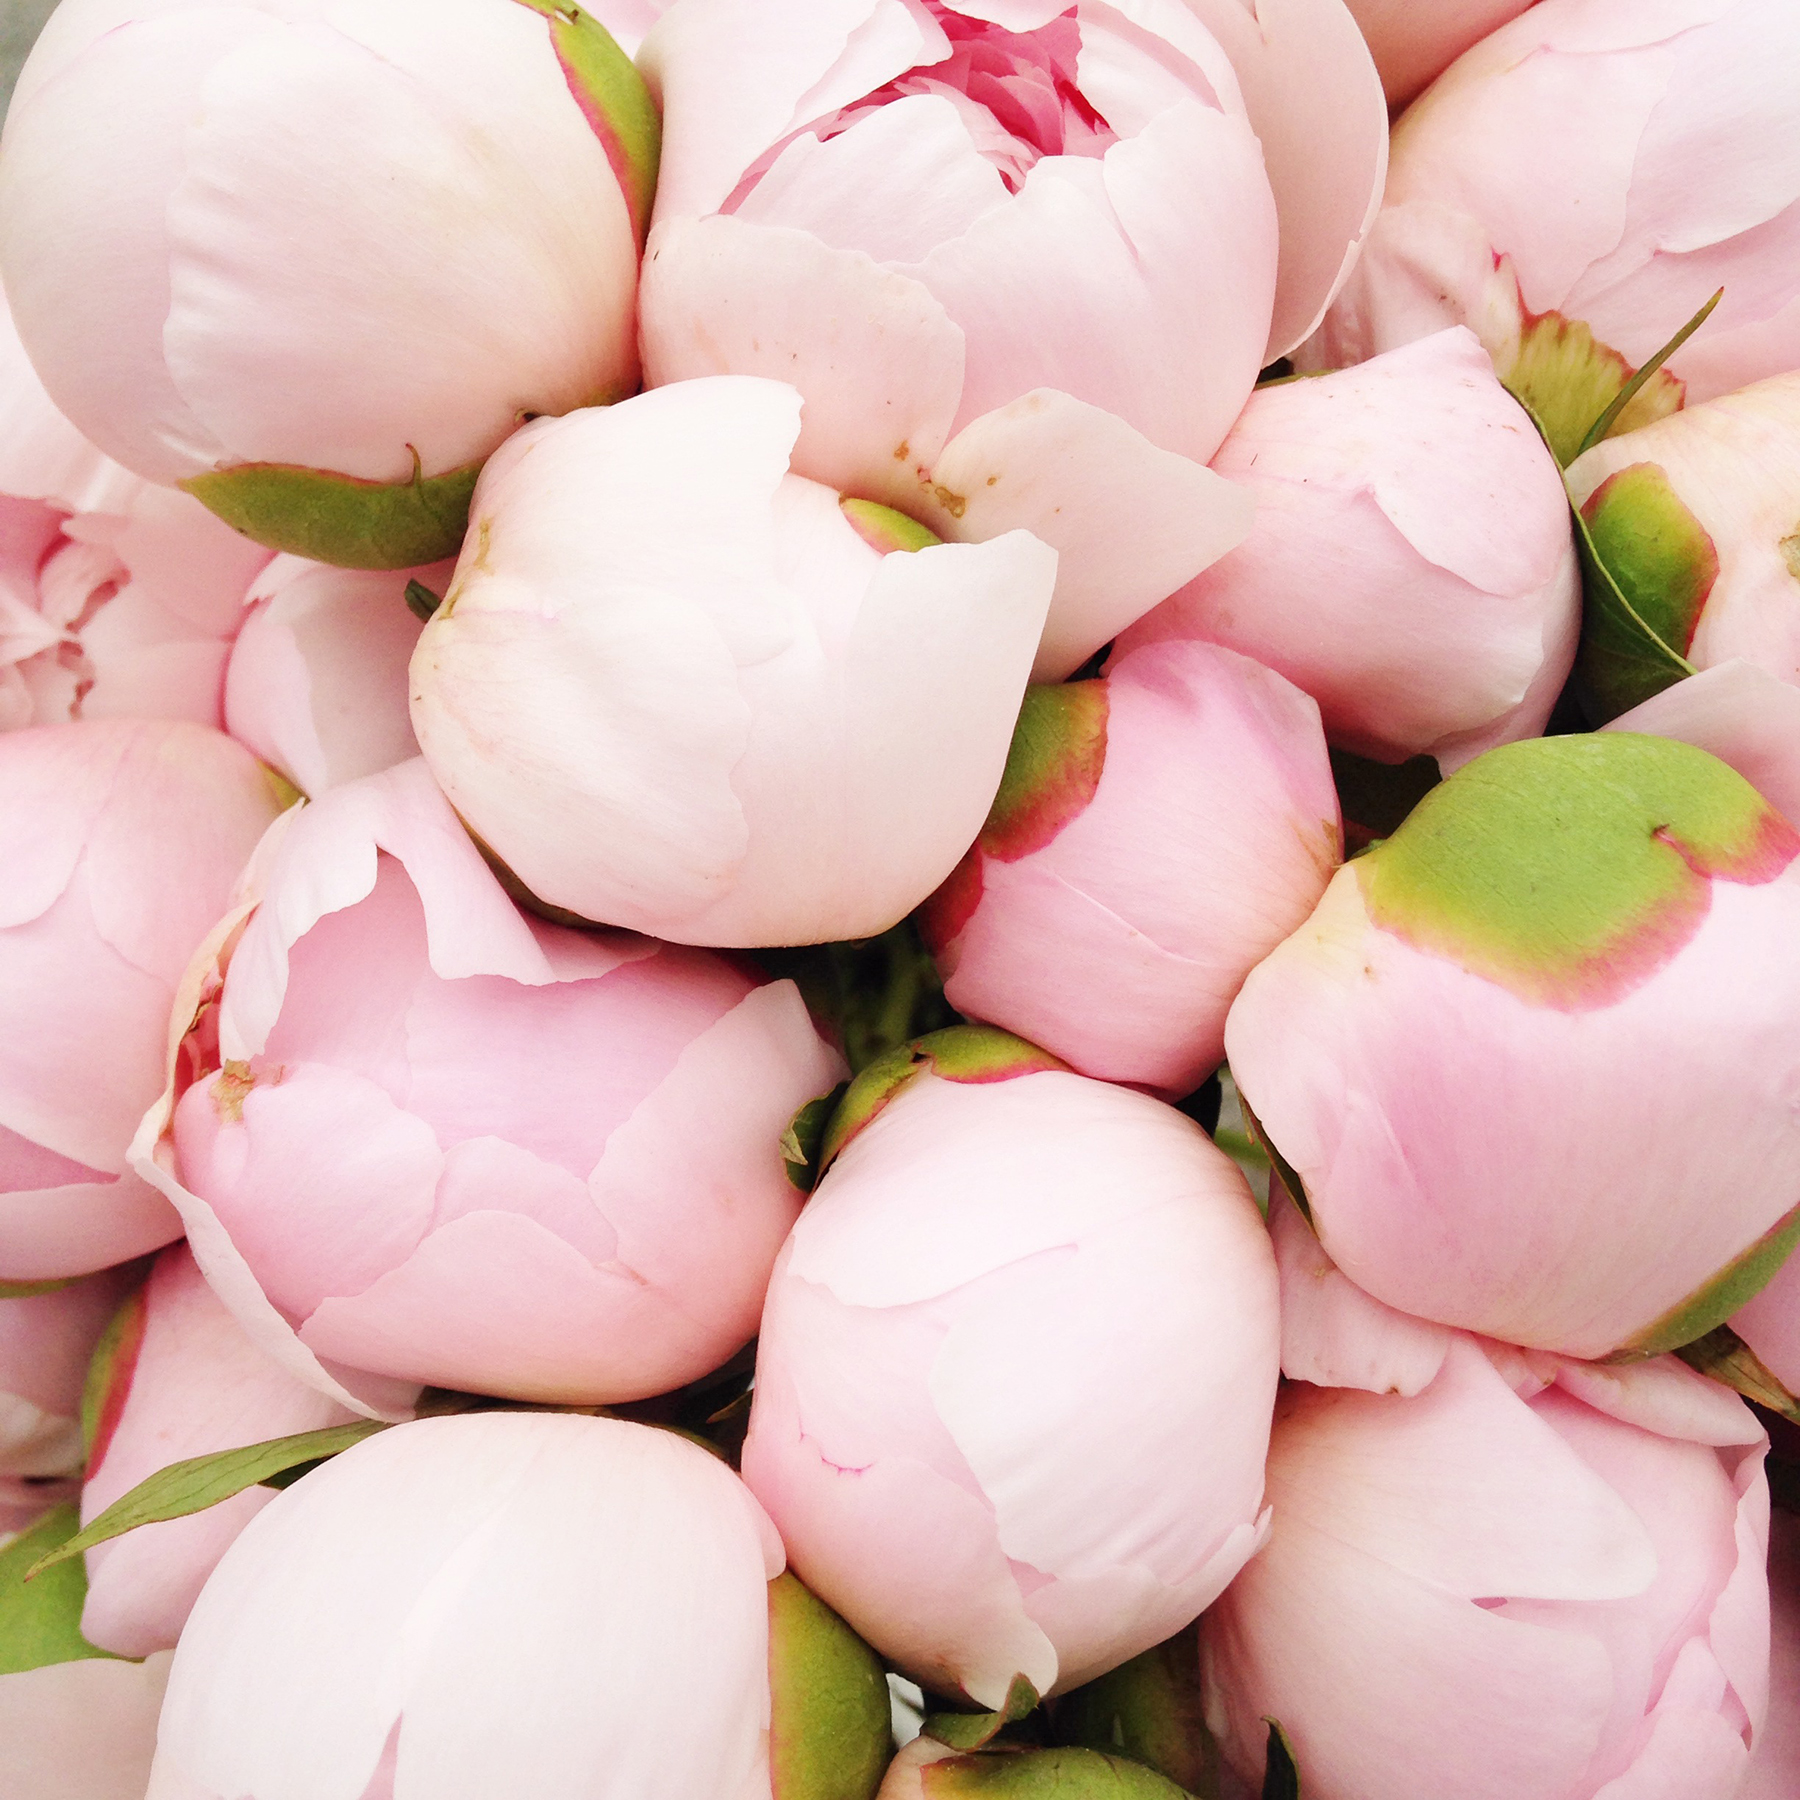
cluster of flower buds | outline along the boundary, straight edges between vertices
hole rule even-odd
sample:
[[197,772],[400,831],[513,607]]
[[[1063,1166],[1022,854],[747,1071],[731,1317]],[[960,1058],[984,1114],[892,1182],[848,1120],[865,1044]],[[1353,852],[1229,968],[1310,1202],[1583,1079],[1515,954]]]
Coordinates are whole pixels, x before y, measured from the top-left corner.
[[1770,0],[62,0],[18,76],[0,148],[0,1786],[4,1800],[1690,1800],[1793,1800],[1800,1791],[1800,512],[1800,10]]

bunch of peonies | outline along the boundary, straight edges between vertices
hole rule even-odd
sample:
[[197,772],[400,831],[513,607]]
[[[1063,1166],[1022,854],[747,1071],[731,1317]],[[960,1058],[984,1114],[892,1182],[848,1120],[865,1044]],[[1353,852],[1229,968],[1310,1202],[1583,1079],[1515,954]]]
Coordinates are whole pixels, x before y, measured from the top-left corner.
[[1800,1764],[1800,262],[1800,13],[1776,0],[290,0],[62,0],[17,81],[0,158],[0,1793],[21,1800],[1432,1800],[1794,1800]]

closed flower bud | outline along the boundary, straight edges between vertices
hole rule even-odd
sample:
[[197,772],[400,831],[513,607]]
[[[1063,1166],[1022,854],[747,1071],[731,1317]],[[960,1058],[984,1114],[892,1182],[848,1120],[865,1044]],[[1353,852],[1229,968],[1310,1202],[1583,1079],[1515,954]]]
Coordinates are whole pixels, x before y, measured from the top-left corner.
[[1800,1067],[1800,835],[1729,767],[1687,744],[1620,731],[1511,744],[1487,753],[1431,792],[1393,836],[1339,871],[1310,921],[1251,974],[1227,1021],[1226,1050],[1243,1095],[1302,1191],[1324,1248],[1347,1277],[1392,1308],[1527,1346],[1585,1357],[1672,1350],[1721,1323],[1773,1273],[1800,1230],[1800,1139],[1792,1124]]
[[412,661],[412,723],[432,771],[467,824],[538,900],[577,916],[687,943],[749,947],[853,939],[886,930],[937,887],[976,834],[994,794],[1051,593],[1056,556],[1023,530],[980,545],[943,545],[909,518],[788,473],[800,396],[773,381],[731,377],[675,384],[614,407],[526,427],[489,464],[475,498],[473,528],[446,598],[425,629]]
[[280,805],[270,776],[248,752],[217,731],[188,723],[120,720],[41,727],[0,736],[0,980],[13,1027],[0,1036],[0,1279],[35,1279],[90,1272],[157,1247],[181,1235],[177,1215],[124,1164],[134,1128],[162,1085],[171,1003],[187,962],[227,905],[238,872]]
[[790,981],[769,983],[716,955],[617,933],[580,933],[518,913],[417,760],[330,793],[297,814],[258,872],[257,907],[224,955],[216,1034],[203,1018],[181,1061],[195,1078],[146,1119],[139,1161],[182,1207],[200,1264],[245,1328],[279,1362],[340,1401],[380,1413],[404,1405],[404,1384],[428,1383],[529,1399],[589,1403],[638,1398],[670,1390],[719,1365],[753,1335],[770,1267],[800,1204],[779,1150],[786,1121],[842,1073]]
[[925,909],[922,920],[957,1010],[1038,1042],[1084,1074],[1181,1096],[1200,1084],[1222,1057],[1225,1015],[1246,973],[1312,910],[1340,856],[1337,802],[1316,706],[1281,677],[1230,649],[1180,641],[1150,643],[1113,658],[1100,679],[1029,689],[999,796],[979,839]]
[[1337,373],[1270,386],[1254,394],[1212,465],[1255,495],[1258,520],[1248,539],[1121,636],[1122,647],[1168,637],[1201,638],[1231,646],[1277,670],[1317,700],[1332,745],[1386,763],[1427,753],[1451,769],[1494,744],[1541,733],[1573,659],[1580,614],[1580,583],[1565,494],[1555,464],[1527,415],[1503,389],[1474,335],[1458,329],[1435,334]]
[[634,318],[638,255],[655,179],[657,118],[635,70],[594,19],[532,0],[312,0],[273,10],[249,0],[163,5],[71,0],[39,41],[15,91],[0,158],[0,262],[21,335],[53,398],[83,432],[138,475],[189,489],[231,524],[274,547],[368,568],[418,565],[454,552],[476,468],[525,414],[557,412],[630,393],[637,379]]
[[764,1313],[744,1477],[779,1527],[797,1572],[884,1655],[925,1686],[993,1709],[1077,1686],[1170,1636],[1214,1599],[1260,1542],[1262,1466],[1277,1357],[1275,1274],[1268,1241],[1241,1175],[1188,1119],[1146,1096],[1074,1075],[1033,1047],[995,1031],[965,1026],[927,1037],[864,1070],[841,1104],[825,1138],[826,1174],[780,1256]]

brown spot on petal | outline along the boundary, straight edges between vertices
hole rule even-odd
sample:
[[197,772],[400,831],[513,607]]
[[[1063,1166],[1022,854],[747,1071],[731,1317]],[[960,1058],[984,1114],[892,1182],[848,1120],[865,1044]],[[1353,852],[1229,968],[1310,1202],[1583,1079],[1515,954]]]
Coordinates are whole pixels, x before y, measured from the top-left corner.
[[933,489],[936,500],[954,519],[961,519],[966,511],[967,497],[956,493],[941,484],[936,484]]

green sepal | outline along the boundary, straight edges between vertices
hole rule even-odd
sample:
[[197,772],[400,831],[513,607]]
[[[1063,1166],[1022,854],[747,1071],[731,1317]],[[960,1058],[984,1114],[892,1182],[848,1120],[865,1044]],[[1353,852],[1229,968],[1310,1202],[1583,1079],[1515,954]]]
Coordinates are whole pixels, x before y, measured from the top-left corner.
[[928,528],[900,511],[870,500],[847,497],[840,499],[840,509],[865,542],[882,553],[911,552],[941,544],[943,540]]
[[442,598],[417,579],[409,579],[404,590],[404,599],[410,611],[422,622],[429,622],[442,604]]
[[146,1293],[142,1285],[118,1304],[98,1339],[89,1360],[81,1398],[80,1421],[84,1461],[89,1474],[99,1467],[126,1398],[142,1341],[147,1315]]
[[34,1280],[0,1281],[0,1300],[28,1298],[62,1290],[72,1285],[80,1276]]
[[598,19],[565,0],[519,0],[523,4],[549,18],[552,41],[571,93],[605,150],[622,190],[641,251],[649,229],[660,159],[661,123],[655,102],[632,61]]
[[[1519,346],[1510,367],[1501,373],[1502,382],[1534,418],[1559,467],[1566,467],[1582,449],[1598,420],[1605,418],[1637,374],[1619,353],[1595,338],[1587,324],[1553,311],[1529,317],[1522,329]],[[1659,358],[1645,365],[1646,378],[1628,397],[1625,407],[1611,415],[1610,432],[1635,429],[1680,409],[1684,395],[1683,384],[1661,371]]]
[[918,1769],[926,1800],[1184,1800],[1186,1791],[1150,1769],[1129,1760],[1078,1747],[1032,1748],[999,1747],[983,1752],[944,1759]]
[[1291,1745],[1283,1728],[1274,1717],[1265,1717],[1264,1722],[1268,1727],[1267,1754],[1261,1800],[1301,1800],[1301,1787],[1297,1763]]
[[953,1082],[980,1083],[1009,1079],[1029,1073],[1068,1069],[1066,1062],[1011,1034],[986,1025],[958,1025],[920,1037],[874,1060],[851,1082],[827,1126],[817,1163],[821,1177],[842,1149],[871,1122],[914,1077],[926,1071]]
[[807,1102],[794,1115],[780,1140],[780,1149],[788,1179],[800,1191],[810,1193],[818,1178],[820,1157],[828,1123],[850,1084],[844,1081],[830,1091]]
[[891,1714],[888,1685],[880,1659],[837,1613],[823,1603],[790,1571],[769,1583],[770,1778],[773,1800],[873,1800],[892,1754]]
[[87,1592],[86,1568],[78,1559],[58,1564],[45,1579],[29,1583],[29,1573],[73,1538],[79,1526],[79,1515],[73,1503],[56,1508],[0,1550],[0,1675],[14,1674],[49,1665],[89,1659],[111,1659],[110,1654],[87,1642],[78,1628]]
[[270,1479],[305,1465],[311,1467],[388,1427],[380,1421],[359,1421],[179,1461],[155,1472],[99,1515],[89,1526],[51,1548],[25,1571],[28,1581],[95,1546],[144,1525],[194,1514],[258,1484],[281,1485]]
[[973,1751],[990,1744],[1006,1726],[1024,1718],[1038,1706],[1040,1697],[1032,1683],[1021,1674],[1014,1674],[1002,1706],[994,1711],[966,1712],[942,1712],[926,1715],[921,1734],[959,1750]]
[[1675,1354],[1701,1374],[1728,1387],[1745,1398],[1800,1425],[1800,1400],[1772,1373],[1734,1331],[1722,1325],[1702,1337],[1677,1349]]
[[1217,1791],[1217,1752],[1203,1719],[1197,1621],[1175,1636],[1053,1702],[1050,1740],[1057,1745],[1086,1748],[1120,1756],[1152,1769],[1186,1791],[1203,1794]]
[[430,477],[423,476],[416,457],[413,478],[385,484],[318,469],[271,463],[247,463],[190,478],[178,484],[234,529],[266,547],[342,567],[380,570],[405,568],[443,560],[457,552],[467,528],[469,507],[481,464],[474,463]]
[[1800,1240],[1800,1206],[1795,1207],[1696,1291],[1619,1348],[1608,1361],[1634,1361],[1678,1350],[1707,1335],[1734,1315],[1770,1282]]
[[1284,1192],[1310,1228],[1314,1226],[1312,1210],[1300,1175],[1274,1145],[1264,1127],[1240,1089],[1239,1104],[1252,1143],[1260,1149],[1268,1164],[1271,1184]]
[[1109,709],[1108,683],[1103,679],[1027,686],[999,786],[978,840],[984,854],[1011,862],[1047,844],[1093,800],[1105,763]]

